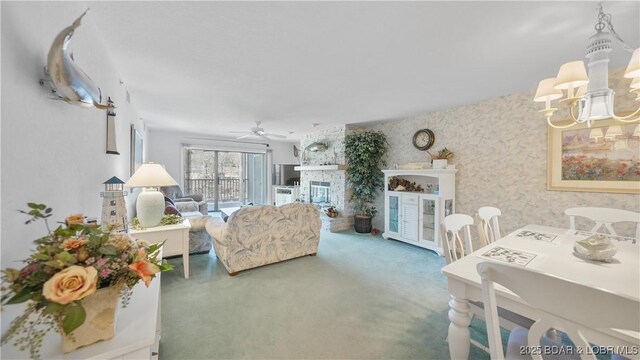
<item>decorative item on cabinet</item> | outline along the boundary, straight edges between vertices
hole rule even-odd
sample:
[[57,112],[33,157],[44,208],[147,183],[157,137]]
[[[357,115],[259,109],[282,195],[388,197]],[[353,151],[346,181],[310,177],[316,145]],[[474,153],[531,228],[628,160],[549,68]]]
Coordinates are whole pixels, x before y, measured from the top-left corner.
[[123,188],[124,182],[115,176],[104,182],[105,187],[105,191],[100,193],[103,198],[101,224],[104,229],[107,229],[112,232],[128,232],[128,219],[125,200],[127,193]]
[[432,154],[428,152],[431,157],[433,163],[432,167],[434,168],[432,169],[443,169],[447,168],[448,160],[454,157],[454,153],[449,150],[445,147],[444,148],[440,150],[436,153]]
[[[43,204],[28,203],[29,210],[20,212],[31,217],[26,223],[43,220],[49,234],[37,239],[37,247],[21,269],[6,268],[2,272],[2,306],[25,303],[23,314],[15,318],[2,336],[3,356],[9,342],[21,351],[29,350],[31,358],[39,358],[43,337],[52,329],[64,336],[72,335],[74,344],[66,342],[62,350],[66,352],[113,336],[114,332],[105,328],[114,327],[114,320],[106,312],[112,313],[117,305],[109,304],[97,314],[84,306],[92,307],[90,299],[102,297],[101,290],[111,288],[115,292],[114,301],[121,297],[124,305],[128,304],[135,285],[141,281],[148,287],[161,271],[171,270],[172,266],[160,257],[163,243],[153,244],[137,241],[125,233],[110,233],[97,225],[84,223],[84,216],[77,214],[66,218],[66,226],[58,226],[54,231],[49,227],[48,218],[52,216],[52,209]],[[93,330],[81,327],[85,325],[106,331],[98,334]]]
[[424,190],[420,184],[416,184],[416,182],[412,182],[405,179],[400,178],[396,177],[391,177],[388,181],[388,190],[398,191],[419,192],[424,192]]

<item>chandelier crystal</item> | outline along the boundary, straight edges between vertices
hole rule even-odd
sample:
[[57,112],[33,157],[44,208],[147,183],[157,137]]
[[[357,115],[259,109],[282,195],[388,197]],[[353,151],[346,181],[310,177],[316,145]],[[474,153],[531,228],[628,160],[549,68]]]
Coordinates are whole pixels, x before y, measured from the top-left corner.
[[[546,117],[548,125],[555,128],[566,128],[581,123],[586,123],[589,128],[593,121],[611,118],[623,122],[640,122],[640,106],[632,113],[626,116],[617,116],[614,112],[614,91],[610,89],[608,83],[609,75],[608,71],[609,59],[608,53],[612,51],[612,36],[618,40],[624,49],[632,53],[631,59],[624,73],[624,77],[633,79],[630,86],[630,91],[636,95],[635,101],[640,103],[640,48],[634,50],[623,41],[616,33],[611,22],[611,15],[603,12],[602,5],[599,6],[598,21],[595,26],[597,32],[590,39],[586,57],[588,61],[588,74],[583,61],[575,61],[567,63],[561,66],[556,78],[548,78],[540,81],[534,98],[534,102],[545,102],[545,108],[540,111]],[[551,107],[551,101],[558,99],[569,108],[573,123],[561,126],[552,123],[551,118],[558,109]],[[606,27],[610,31],[603,31]]]

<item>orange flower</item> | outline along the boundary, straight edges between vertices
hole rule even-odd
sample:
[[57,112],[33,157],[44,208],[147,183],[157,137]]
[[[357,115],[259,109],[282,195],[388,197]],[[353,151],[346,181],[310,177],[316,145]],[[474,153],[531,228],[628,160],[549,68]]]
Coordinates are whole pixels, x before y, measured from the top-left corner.
[[76,224],[80,224],[84,223],[84,218],[83,214],[76,214],[68,216],[65,220],[67,225]]
[[160,270],[156,265],[150,262],[146,258],[129,265],[128,267],[132,270],[136,271],[138,275],[144,282],[147,287],[149,287],[151,281],[154,274],[159,272]]
[[89,240],[85,237],[70,237],[72,238],[65,239],[60,246],[60,248],[61,248],[68,251],[69,250],[73,250],[78,249],[84,246],[88,241]]
[[92,267],[84,267],[73,265],[53,275],[43,286],[43,296],[49,300],[61,304],[67,304],[73,301],[78,300],[96,292],[98,277],[96,269]]

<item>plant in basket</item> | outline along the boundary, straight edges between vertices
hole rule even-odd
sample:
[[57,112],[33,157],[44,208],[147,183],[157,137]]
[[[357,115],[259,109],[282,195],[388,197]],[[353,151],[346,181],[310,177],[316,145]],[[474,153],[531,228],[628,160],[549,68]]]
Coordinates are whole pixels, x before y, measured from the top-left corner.
[[[160,255],[161,244],[151,245],[144,241],[137,241],[124,233],[112,233],[95,224],[85,224],[83,215],[68,216],[65,225],[61,225],[52,231],[47,220],[52,214],[52,209],[43,204],[28,203],[29,210],[21,212],[32,217],[25,224],[44,219],[48,234],[35,240],[36,250],[25,262],[21,269],[5,268],[2,272],[2,306],[27,302],[25,311],[13,321],[1,338],[2,346],[14,338],[13,345],[23,351],[28,350],[32,358],[39,358],[43,337],[52,329],[73,341],[84,334],[71,333],[84,324],[88,313],[86,307],[90,299],[103,289],[108,290],[121,298],[123,306],[127,305],[132,293],[132,289],[141,279],[148,287],[157,273],[173,269]],[[73,346],[71,350],[87,343]],[[94,342],[105,338],[89,340]]]

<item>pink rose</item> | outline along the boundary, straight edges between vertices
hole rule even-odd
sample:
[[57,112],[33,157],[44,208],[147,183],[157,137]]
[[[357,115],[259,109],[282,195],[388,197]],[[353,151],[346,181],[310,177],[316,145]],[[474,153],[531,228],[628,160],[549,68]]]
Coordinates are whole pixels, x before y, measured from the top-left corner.
[[91,267],[83,267],[75,265],[67,268],[53,275],[43,286],[43,296],[49,300],[61,304],[67,304],[73,301],[81,299],[96,292],[98,278],[98,274],[95,268]]
[[136,271],[138,275],[144,282],[147,287],[149,286],[152,279],[152,275],[153,275],[161,270],[154,264],[145,259],[144,259],[127,266],[132,270]]

